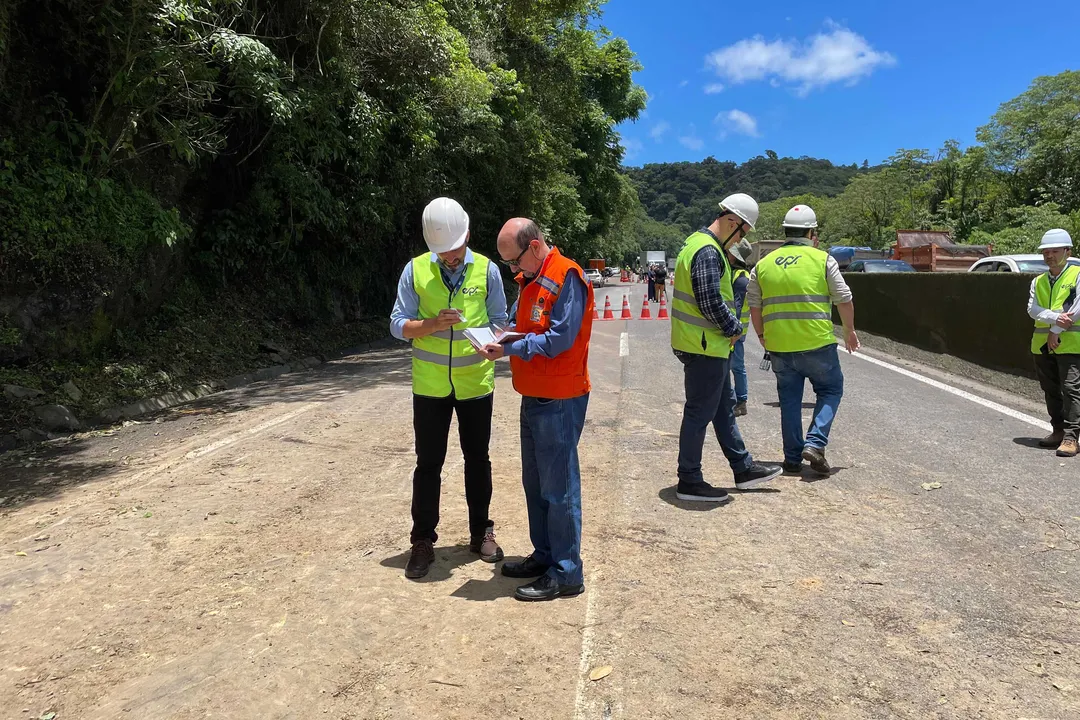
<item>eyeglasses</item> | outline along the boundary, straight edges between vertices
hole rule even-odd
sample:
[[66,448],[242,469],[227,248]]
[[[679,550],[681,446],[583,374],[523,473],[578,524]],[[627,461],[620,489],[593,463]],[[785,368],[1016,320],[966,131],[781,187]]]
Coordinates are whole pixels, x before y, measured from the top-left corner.
[[500,259],[500,263],[508,267],[520,266],[520,261],[521,259],[531,247],[531,239],[529,243],[515,259],[509,261]]

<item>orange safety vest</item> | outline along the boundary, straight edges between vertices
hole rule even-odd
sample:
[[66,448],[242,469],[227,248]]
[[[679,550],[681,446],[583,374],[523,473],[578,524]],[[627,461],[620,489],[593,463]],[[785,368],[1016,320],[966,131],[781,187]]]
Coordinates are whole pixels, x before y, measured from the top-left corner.
[[514,356],[510,357],[514,389],[523,396],[554,399],[571,399],[587,394],[591,389],[588,371],[588,356],[594,306],[594,295],[591,283],[585,280],[580,266],[560,253],[556,248],[552,248],[545,259],[537,276],[531,282],[520,273],[516,279],[520,286],[515,331],[523,333],[543,334],[550,329],[551,321],[550,313],[569,273],[576,273],[582,280],[587,290],[587,297],[580,330],[571,348],[557,356],[549,359],[537,353],[530,362]]

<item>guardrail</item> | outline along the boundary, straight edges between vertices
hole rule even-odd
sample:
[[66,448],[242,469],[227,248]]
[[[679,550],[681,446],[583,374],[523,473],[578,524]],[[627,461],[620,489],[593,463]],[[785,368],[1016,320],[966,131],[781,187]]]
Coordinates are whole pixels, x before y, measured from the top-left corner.
[[[1026,311],[1032,275],[948,272],[944,273],[845,274],[854,296],[857,328],[933,352],[948,354],[993,369],[1027,377],[1034,377],[1030,346],[1033,324]],[[834,322],[840,323],[838,315],[834,312]]]

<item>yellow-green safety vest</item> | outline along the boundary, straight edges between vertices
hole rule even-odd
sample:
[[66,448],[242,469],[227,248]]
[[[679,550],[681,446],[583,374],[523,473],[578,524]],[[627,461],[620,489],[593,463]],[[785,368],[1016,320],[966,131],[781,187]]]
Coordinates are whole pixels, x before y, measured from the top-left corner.
[[705,232],[697,232],[687,238],[677,258],[671,310],[671,344],[674,350],[713,357],[728,358],[731,351],[731,341],[710,321],[702,314],[694,296],[691,275],[692,262],[696,253],[710,244],[717,249],[721,265],[720,294],[725,303],[734,312],[734,298],[730,268],[724,256],[724,252],[715,238]]
[[819,349],[836,343],[832,321],[832,305],[827,282],[827,253],[813,247],[802,245],[785,245],[774,251],[757,263],[756,274],[762,297],[762,309],[765,347],[771,352],[804,352]]
[[[751,319],[749,305],[744,294],[743,302],[740,313],[740,319],[744,332],[750,327]],[[749,278],[750,272],[743,268],[734,269],[734,281],[744,277]]]
[[466,328],[484,327],[489,324],[486,302],[489,259],[473,251],[473,262],[467,265],[462,283],[455,293],[443,281],[438,263],[431,260],[431,253],[426,253],[412,260],[413,284],[420,300],[418,319],[435,318],[442,309],[455,308],[461,310],[465,320],[450,329],[412,340],[412,385],[414,394],[429,397],[446,397],[452,394],[462,400],[478,398],[492,393],[494,389],[494,363],[478,354],[463,333]]
[[[1080,276],[1080,266],[1068,265],[1059,276],[1052,287],[1049,281],[1049,273],[1043,273],[1035,280],[1035,294],[1037,304],[1054,312],[1061,313]],[[1061,333],[1061,343],[1054,353],[1059,354],[1080,354],[1080,325],[1075,325]],[[1032,353],[1039,354],[1048,341],[1051,325],[1036,320],[1031,345]]]

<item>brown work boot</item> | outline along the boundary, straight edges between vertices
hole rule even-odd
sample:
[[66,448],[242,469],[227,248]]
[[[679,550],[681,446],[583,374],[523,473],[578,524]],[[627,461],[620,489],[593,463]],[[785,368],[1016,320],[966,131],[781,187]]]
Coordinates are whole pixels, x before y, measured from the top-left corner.
[[1049,435],[1045,437],[1038,442],[1039,447],[1050,449],[1057,448],[1062,442],[1064,438],[1064,432],[1061,430],[1055,430]]
[[1076,438],[1064,438],[1057,450],[1056,455],[1060,457],[1075,457],[1078,453],[1078,443]]
[[493,525],[489,525],[486,529],[485,534],[480,538],[473,538],[470,543],[470,550],[475,553],[478,553],[483,561],[493,563],[500,561],[504,558],[504,554],[502,550],[496,542]]
[[405,576],[410,579],[418,579],[423,577],[428,573],[430,566],[434,560],[433,542],[429,539],[422,539],[417,541],[413,544],[411,554],[405,572]]

